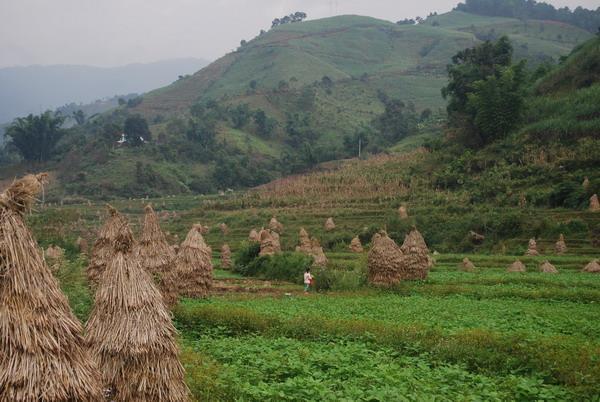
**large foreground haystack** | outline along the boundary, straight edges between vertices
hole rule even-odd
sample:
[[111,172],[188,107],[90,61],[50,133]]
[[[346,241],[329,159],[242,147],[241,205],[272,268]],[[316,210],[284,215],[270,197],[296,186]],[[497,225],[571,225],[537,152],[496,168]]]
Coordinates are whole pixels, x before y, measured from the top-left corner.
[[465,257],[461,263],[460,266],[460,270],[461,270],[465,272],[476,272],[476,268],[474,264],[468,259],[470,258]]
[[414,260],[416,264],[418,259],[426,261],[426,267],[419,267],[415,266],[414,269],[419,270],[424,270],[423,275],[424,273],[423,280],[427,275],[428,268],[433,267],[435,261],[434,260],[429,253],[429,250],[423,237],[419,231],[414,227],[405,238],[403,245],[401,247],[402,252],[407,255],[411,255],[410,254],[419,256],[419,258]]
[[224,269],[230,269],[232,266],[231,254],[231,250],[228,244],[223,244],[221,248],[221,268]]
[[259,255],[262,256],[269,255],[273,255],[281,251],[279,236],[277,232],[265,229],[262,229],[259,235],[260,239],[260,251]]
[[273,216],[270,221],[269,224],[269,229],[274,232],[281,233],[283,232],[283,225],[277,220],[275,216]]
[[357,236],[352,239],[352,240],[349,247],[350,251],[354,253],[362,253],[364,250],[361,242],[359,237]]
[[142,268],[134,250],[133,236],[126,222],[117,228],[114,252],[101,277],[95,297],[95,304],[86,327],[86,340],[92,351],[101,371],[103,384],[111,401],[126,402],[169,401],[189,401],[189,391],[184,381],[184,370],[178,359],[178,348],[175,341],[176,331],[171,322],[170,315],[159,292],[148,273]]
[[336,226],[332,217],[329,217],[326,221],[324,225],[324,229],[327,231],[333,231],[336,227]]
[[160,285],[163,275],[174,268],[175,252],[168,243],[164,234],[160,227],[158,217],[150,205],[145,206],[144,224],[139,242],[135,248],[135,252],[139,260],[141,265],[157,282]]
[[540,272],[545,273],[558,274],[559,272],[554,265],[553,265],[547,260],[540,265],[539,270]]
[[260,237],[258,232],[254,229],[253,228],[250,232],[248,237],[248,241],[253,242],[258,242],[260,241]]
[[564,234],[560,234],[558,241],[555,244],[555,252],[558,254],[563,254],[567,252],[567,248],[564,236],[562,235]]
[[600,273],[600,264],[598,259],[595,259],[589,263],[584,267],[583,272],[592,273]]
[[525,265],[519,260],[517,260],[507,267],[507,272],[526,272],[526,268]]
[[590,208],[589,208],[591,212],[596,212],[600,211],[600,202],[597,194],[594,194],[590,199]]
[[194,225],[188,233],[186,238],[180,247],[175,260],[175,269],[164,276],[164,290],[163,294],[167,303],[171,305],[175,303],[179,297],[203,298],[208,296],[212,285],[213,274],[212,255],[212,249],[206,244],[201,232],[201,225]]
[[118,232],[118,228],[127,223],[127,219],[114,208],[108,204],[109,217],[103,226],[99,231],[97,240],[96,240],[92,249],[92,254],[90,258],[90,262],[86,271],[88,279],[93,286],[96,285],[106,266],[106,265],[114,253],[114,241]]
[[41,251],[23,220],[23,214],[29,210],[47,175],[30,175],[13,183],[0,197],[0,401],[100,401],[101,389],[98,370],[84,344],[81,325],[72,313],[66,298],[45,263]]
[[525,254],[527,256],[538,256],[539,254],[538,250],[537,249],[537,243],[535,239],[533,238],[532,237],[529,241],[528,245],[528,249]]
[[403,256],[399,246],[384,232],[374,234],[372,241],[372,247],[368,255],[368,279],[370,284],[387,286],[394,285],[401,281],[402,258]]

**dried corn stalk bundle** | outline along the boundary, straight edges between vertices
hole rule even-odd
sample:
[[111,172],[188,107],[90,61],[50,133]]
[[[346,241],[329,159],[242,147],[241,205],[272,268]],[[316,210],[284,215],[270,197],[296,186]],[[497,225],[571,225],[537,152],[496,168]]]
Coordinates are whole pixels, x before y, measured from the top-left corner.
[[269,224],[269,229],[274,232],[281,233],[283,232],[283,225],[277,220],[275,216],[273,216],[270,221]]
[[475,272],[476,270],[476,268],[474,264],[468,259],[470,258],[465,257],[461,263],[460,265],[460,269],[465,272]]
[[313,265],[319,267],[326,267],[328,263],[328,260],[317,238],[312,238],[311,242],[311,246],[310,255],[313,257],[314,261]]
[[413,227],[413,228],[405,238],[403,245],[400,247],[405,255],[416,254],[422,259],[426,259],[426,268],[421,268],[420,276],[426,277],[428,272],[429,268],[433,267],[435,262],[433,258],[430,254],[429,250],[423,237],[417,229]]
[[562,235],[564,234],[560,234],[558,241],[555,244],[555,252],[558,254],[563,254],[567,252],[567,248],[564,236]]
[[82,335],[82,326],[72,313],[66,298],[44,261],[42,253],[23,219],[23,214],[30,209],[47,176],[43,174],[37,176],[29,175],[15,182],[0,195],[0,401],[99,401],[101,397],[101,387],[98,369],[85,345]]
[[528,245],[528,249],[525,254],[527,256],[537,256],[540,254],[539,253],[537,249],[537,243],[535,239],[533,237],[531,240],[530,238]]
[[114,252],[101,277],[95,296],[95,304],[86,327],[86,339],[101,370],[102,380],[109,400],[118,402],[167,401],[189,401],[189,391],[184,381],[184,370],[178,359],[178,348],[175,340],[176,332],[167,309],[159,292],[148,273],[142,267],[134,250],[133,236],[127,224],[120,226],[116,235]]
[[179,297],[184,297],[201,298],[208,297],[212,284],[213,277],[212,250],[206,243],[201,233],[201,225],[194,225],[188,233],[186,238],[180,246],[175,262],[175,269],[165,275],[164,280],[164,290],[163,294],[168,305],[176,303]]
[[175,257],[175,253],[167,241],[165,235],[160,227],[159,220],[151,205],[146,205],[145,212],[144,223],[140,239],[134,248],[141,265],[157,282],[160,288],[161,284],[161,278],[169,271],[173,269]]
[[232,266],[231,254],[231,250],[228,244],[224,244],[221,248],[221,268],[224,269],[230,269]]
[[526,268],[525,266],[520,260],[516,260],[516,261],[509,265],[507,269],[507,272],[526,272]]
[[545,273],[550,273],[555,274],[559,273],[559,272],[554,265],[553,265],[548,261],[546,260],[540,265],[539,270],[540,272]]
[[590,206],[589,210],[592,212],[596,212],[600,211],[600,202],[596,193],[590,199]]
[[260,256],[269,255],[273,255],[281,251],[279,239],[279,235],[274,231],[264,229],[259,233],[260,239]]
[[592,273],[600,273],[600,264],[598,259],[595,259],[589,263],[584,267],[583,272]]
[[78,237],[75,244],[76,244],[78,251],[83,254],[87,254],[89,248],[87,240],[81,237]]
[[331,231],[335,229],[336,227],[332,217],[329,217],[326,221],[324,225],[325,230],[327,231]]
[[354,253],[361,253],[364,251],[359,237],[357,236],[352,239],[352,240],[349,247],[350,251]]
[[108,262],[114,253],[114,241],[118,233],[120,227],[127,224],[126,218],[118,212],[113,206],[108,205],[109,218],[98,232],[98,237],[93,246],[89,264],[86,271],[89,282],[95,287]]
[[368,255],[368,279],[371,284],[383,286],[389,286],[397,284],[401,281],[402,276],[403,256],[401,249],[385,232],[381,232],[374,235],[372,242],[372,247]]
[[222,234],[226,236],[227,235],[229,234],[229,227],[224,223],[220,223],[219,226],[220,231],[221,229]]
[[50,245],[44,252],[45,259],[50,268],[53,272],[57,271],[64,262],[64,258],[65,250],[58,246]]
[[400,219],[405,220],[403,219],[408,219],[408,214],[406,206],[402,205],[398,208],[398,214]]
[[251,242],[258,242],[260,241],[260,237],[258,232],[254,229],[252,229],[249,234],[248,239]]
[[312,245],[311,240],[307,231],[303,228],[301,228],[299,232],[299,244],[296,248],[297,253],[298,252],[308,253],[311,251]]

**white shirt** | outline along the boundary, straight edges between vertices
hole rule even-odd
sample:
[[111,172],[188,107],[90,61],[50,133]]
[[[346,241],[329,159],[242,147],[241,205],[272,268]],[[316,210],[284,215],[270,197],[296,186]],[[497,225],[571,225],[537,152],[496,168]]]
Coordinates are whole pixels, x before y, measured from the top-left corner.
[[312,275],[308,272],[305,272],[304,275],[304,283],[306,284],[310,284],[312,279]]

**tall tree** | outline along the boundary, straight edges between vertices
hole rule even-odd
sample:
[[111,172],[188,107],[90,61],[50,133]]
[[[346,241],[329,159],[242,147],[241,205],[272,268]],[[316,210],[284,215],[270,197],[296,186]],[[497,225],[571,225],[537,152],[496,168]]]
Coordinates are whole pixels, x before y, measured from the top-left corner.
[[23,118],[17,118],[8,128],[6,132],[7,136],[11,138],[12,143],[26,161],[33,162],[45,162],[51,157],[56,145],[64,133],[64,131],[61,127],[64,121],[63,116],[55,115],[48,111],[38,116],[31,114]]
[[132,146],[139,146],[146,142],[151,141],[151,133],[148,126],[146,119],[139,115],[135,115],[133,116],[129,116],[125,121],[124,127],[125,137],[128,144]]

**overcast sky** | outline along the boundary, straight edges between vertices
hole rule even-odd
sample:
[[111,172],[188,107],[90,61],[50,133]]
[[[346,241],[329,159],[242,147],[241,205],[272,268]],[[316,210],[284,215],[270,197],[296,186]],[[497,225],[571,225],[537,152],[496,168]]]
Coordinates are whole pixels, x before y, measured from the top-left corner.
[[[84,64],[102,66],[112,66],[138,62],[148,62],[172,58],[189,57],[216,59],[237,46],[241,39],[250,39],[262,29],[268,29],[273,18],[295,11],[305,11],[311,19],[343,14],[361,14],[394,21],[408,17],[424,16],[434,11],[441,13],[451,10],[459,0],[200,0],[0,0],[0,67],[36,64]],[[549,0],[555,6],[598,8],[600,0]]]

